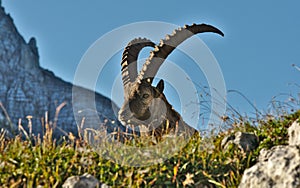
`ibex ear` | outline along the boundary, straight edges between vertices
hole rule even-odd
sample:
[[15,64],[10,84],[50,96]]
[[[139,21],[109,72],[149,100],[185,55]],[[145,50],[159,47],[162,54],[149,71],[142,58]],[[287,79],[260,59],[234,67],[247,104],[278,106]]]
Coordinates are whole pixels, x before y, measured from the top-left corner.
[[161,79],[157,85],[156,88],[160,93],[163,93],[164,87],[164,81]]

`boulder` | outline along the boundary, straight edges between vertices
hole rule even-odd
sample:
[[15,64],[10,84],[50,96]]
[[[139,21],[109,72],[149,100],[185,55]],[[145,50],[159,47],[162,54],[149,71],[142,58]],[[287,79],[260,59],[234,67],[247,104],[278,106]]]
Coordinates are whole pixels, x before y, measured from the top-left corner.
[[86,173],[80,176],[72,176],[67,179],[62,186],[64,188],[109,188],[109,186],[105,184],[101,184],[95,177],[89,174]]
[[300,151],[298,146],[276,146],[268,150],[261,150],[258,163],[253,166],[245,171],[239,186],[241,188],[255,188],[259,187],[270,188],[291,188],[300,187]]
[[300,125],[298,121],[299,120],[295,121],[288,129],[289,139],[289,145],[296,145],[300,146]]
[[252,151],[258,147],[258,138],[255,134],[251,133],[239,132],[237,132],[233,135],[229,135],[224,138],[221,143],[221,147],[226,150],[227,150],[229,145],[232,144],[234,144],[238,146],[242,151],[247,152]]
[[256,187],[273,188],[293,188],[297,187],[300,188],[300,145],[299,139],[300,127],[296,120],[288,130],[289,140],[289,145],[274,146],[270,150],[262,149],[258,158],[258,162],[253,166],[245,171],[242,178],[239,188],[252,188]]

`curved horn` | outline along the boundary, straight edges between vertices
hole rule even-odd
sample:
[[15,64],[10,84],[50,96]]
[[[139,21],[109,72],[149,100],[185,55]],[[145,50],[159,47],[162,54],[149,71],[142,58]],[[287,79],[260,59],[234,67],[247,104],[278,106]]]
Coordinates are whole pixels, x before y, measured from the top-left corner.
[[144,38],[135,38],[127,44],[122,55],[122,60],[121,64],[122,68],[121,69],[122,73],[122,77],[124,89],[125,92],[127,89],[128,84],[134,82],[137,77],[138,73],[137,72],[137,62],[138,56],[141,50],[145,47],[152,46],[150,47],[155,47],[155,45],[151,40]]
[[189,25],[185,25],[185,26],[175,30],[174,31],[171,35],[167,35],[165,39],[160,41],[159,45],[156,45],[154,50],[150,52],[150,55],[144,64],[141,71],[136,80],[140,84],[141,80],[150,78],[148,82],[152,82],[158,70],[164,61],[171,52],[180,44],[188,38],[194,35],[195,34],[201,33],[210,32],[216,33],[222,36],[224,36],[224,34],[218,29],[210,25],[204,24],[194,24],[190,26]]

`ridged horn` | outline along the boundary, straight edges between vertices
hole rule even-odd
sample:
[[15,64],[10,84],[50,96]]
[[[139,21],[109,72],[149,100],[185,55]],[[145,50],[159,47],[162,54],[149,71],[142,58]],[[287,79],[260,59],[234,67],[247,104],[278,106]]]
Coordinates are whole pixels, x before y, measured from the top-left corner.
[[161,40],[159,44],[155,46],[153,51],[150,52],[150,56],[148,57],[141,70],[136,80],[139,84],[143,79],[148,79],[152,83],[153,79],[157,73],[160,67],[165,60],[172,51],[179,45],[184,41],[195,34],[209,32],[216,33],[222,36],[224,36],[223,32],[216,28],[210,25],[204,24],[194,24],[192,25],[186,25],[173,31],[172,35],[167,35],[165,39]]
[[138,72],[137,67],[137,62],[138,56],[141,50],[145,47],[155,47],[155,45],[151,40],[144,38],[136,38],[134,39],[128,43],[123,52],[122,57],[121,68],[122,74],[122,78],[124,89],[125,96],[127,93],[128,84],[132,83],[133,82],[137,79]]

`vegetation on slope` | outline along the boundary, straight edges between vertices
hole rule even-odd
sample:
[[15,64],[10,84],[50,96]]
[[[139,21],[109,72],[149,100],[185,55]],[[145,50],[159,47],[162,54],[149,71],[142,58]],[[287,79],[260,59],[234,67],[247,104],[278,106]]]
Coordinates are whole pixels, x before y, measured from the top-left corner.
[[[255,164],[259,151],[263,148],[271,148],[272,146],[286,144],[288,140],[287,133],[287,129],[296,119],[300,117],[300,110],[290,114],[284,113],[275,117],[267,116],[256,121],[248,121],[244,120],[225,132],[219,133],[218,135],[204,138],[197,136],[192,137],[188,144],[180,151],[172,157],[161,163],[145,167],[140,167],[122,166],[106,159],[87,145],[84,140],[64,141],[61,145],[52,140],[52,130],[48,127],[43,139],[29,135],[26,140],[21,139],[22,135],[18,135],[13,139],[7,139],[3,131],[0,136],[0,184],[4,187],[35,187],[39,185],[47,187],[61,187],[63,183],[69,176],[76,175],[81,175],[87,172],[99,179],[102,182],[115,187],[160,187],[163,185],[169,187],[190,187],[207,185],[217,187],[237,187],[241,179],[244,170]],[[254,151],[246,154],[234,146],[225,151],[220,146],[221,140],[227,135],[240,130],[246,132],[250,132],[254,133],[259,137],[260,143],[259,147]],[[142,140],[136,139],[132,144],[139,145],[143,145]],[[205,147],[209,143],[213,143],[213,147]]]

